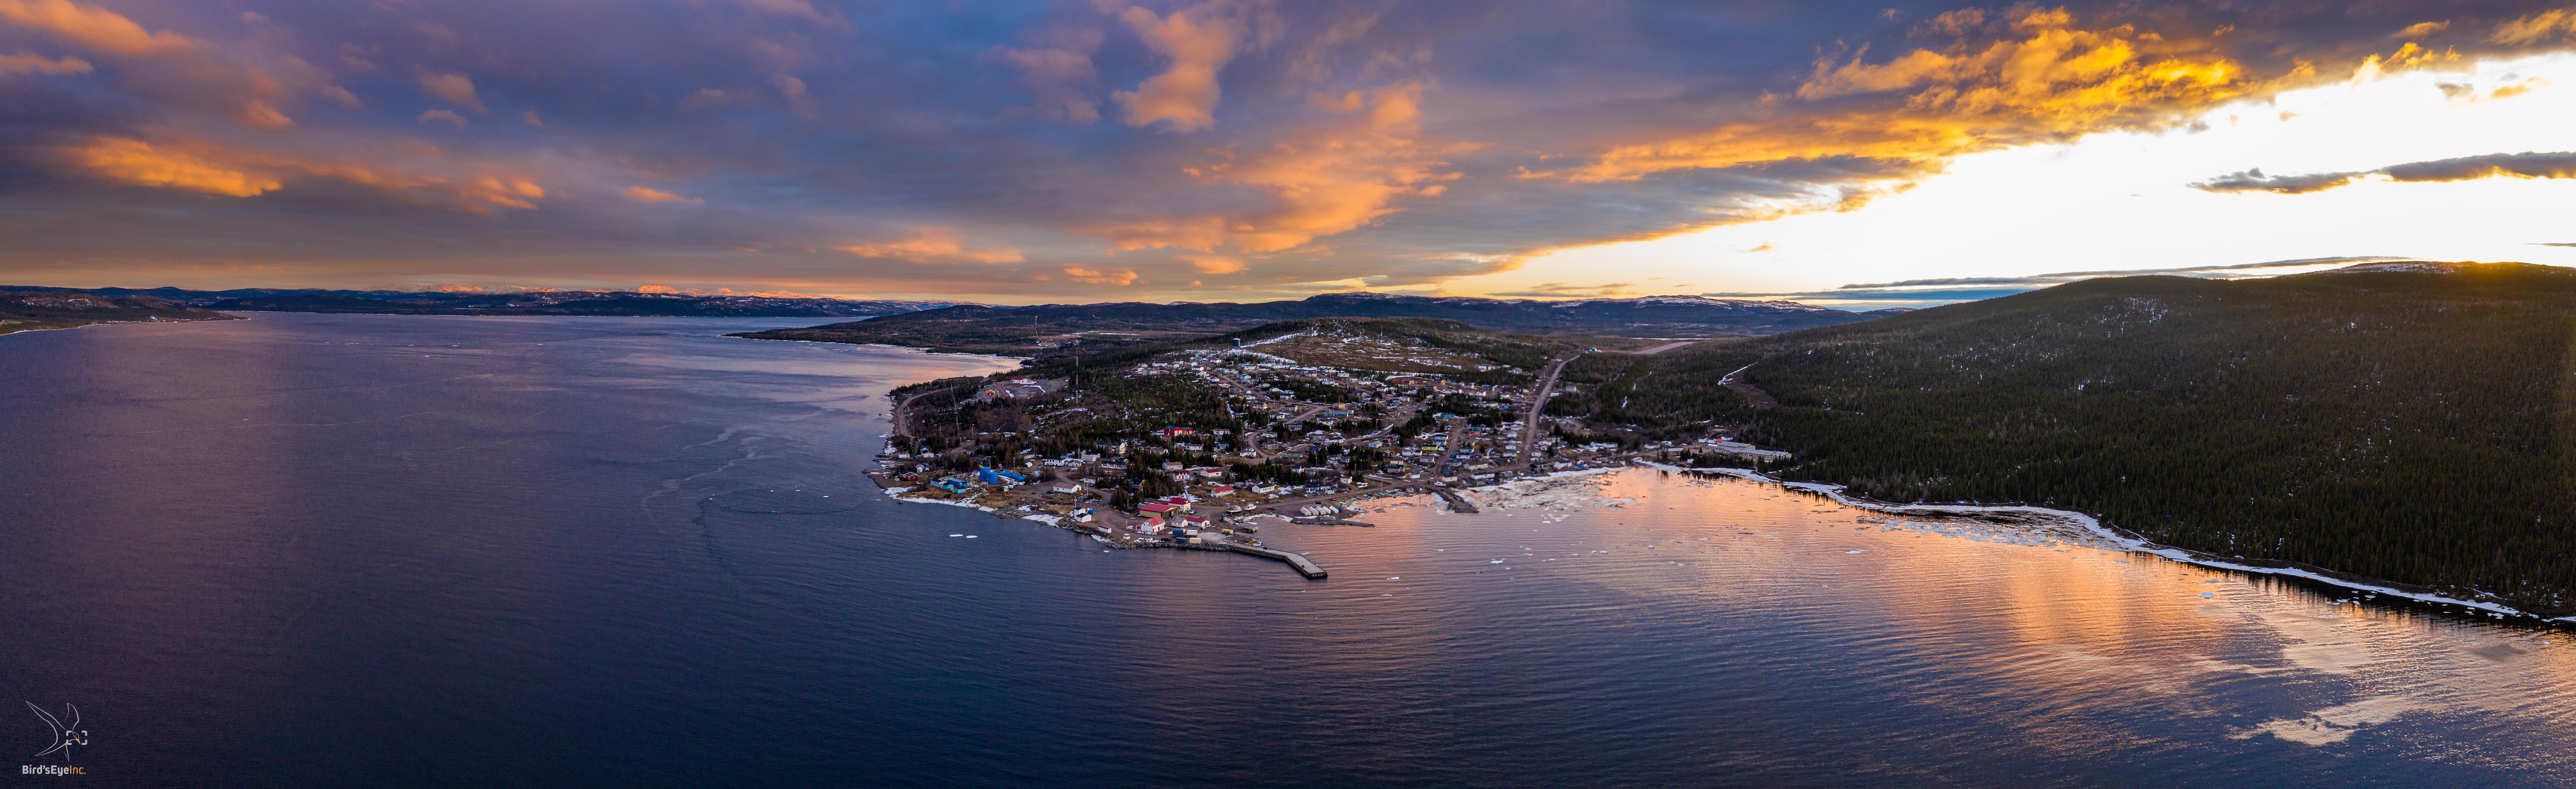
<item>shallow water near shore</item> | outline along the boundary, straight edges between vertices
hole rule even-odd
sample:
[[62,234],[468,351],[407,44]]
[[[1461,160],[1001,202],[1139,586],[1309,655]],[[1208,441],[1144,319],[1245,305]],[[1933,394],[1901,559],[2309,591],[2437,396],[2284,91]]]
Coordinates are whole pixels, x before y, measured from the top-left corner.
[[[2568,785],[2576,768],[2576,647],[2568,633],[2352,601],[2361,595],[2185,565],[2025,530],[1869,513],[1773,486],[1633,470],[1490,494],[1480,515],[1449,514],[1422,497],[1369,500],[1368,528],[1261,524],[1266,542],[1313,555],[1333,576],[1308,582],[1278,563],[1208,551],[1111,551],[1063,529],[956,508],[892,502],[857,474],[876,449],[889,386],[1007,367],[1007,362],[875,348],[723,339],[717,334],[815,321],[263,315],[232,323],[106,327],[0,339],[0,624],[0,692],[41,705],[79,704],[92,738],[74,759],[106,785],[1638,785]],[[0,749],[42,750],[48,731],[27,714],[0,729]]]

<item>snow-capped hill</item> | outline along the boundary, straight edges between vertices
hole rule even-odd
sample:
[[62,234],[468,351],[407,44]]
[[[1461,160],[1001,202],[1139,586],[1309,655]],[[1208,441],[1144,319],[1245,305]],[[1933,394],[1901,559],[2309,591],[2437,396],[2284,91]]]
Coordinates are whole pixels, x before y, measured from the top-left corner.
[[1662,307],[1769,310],[1801,312],[1823,312],[1836,310],[1791,301],[1722,299],[1695,295],[1653,296],[1618,299],[1595,299],[1552,303],[1559,308],[1574,308],[1592,306]]
[[2314,273],[2329,274],[2377,273],[2432,273],[2443,274],[2456,273],[2477,264],[2423,261],[2396,261],[2360,264]]
[[2555,276],[2576,276],[2576,270],[2565,267],[2513,262],[2388,261],[2357,264],[2298,276],[2403,273],[2426,274],[2533,274]]

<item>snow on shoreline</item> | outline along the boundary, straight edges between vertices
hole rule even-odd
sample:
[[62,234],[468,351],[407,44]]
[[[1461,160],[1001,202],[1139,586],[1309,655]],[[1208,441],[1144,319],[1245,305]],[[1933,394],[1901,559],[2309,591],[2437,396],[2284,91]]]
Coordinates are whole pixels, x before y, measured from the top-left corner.
[[2185,564],[2241,572],[2296,577],[2347,589],[2435,604],[2455,605],[2505,616],[2538,618],[2545,622],[2576,622],[2576,616],[2545,618],[2497,603],[2463,600],[2435,594],[2408,592],[2384,586],[2336,578],[2297,568],[2278,568],[2236,563],[2119,534],[2101,525],[2095,517],[2076,512],[2021,505],[1894,504],[1851,497],[1842,485],[1778,480],[1746,468],[1686,468],[1644,461],[1639,465],[1674,472],[1715,474],[1825,496],[1845,506],[1895,515],[1925,511],[1964,514],[2009,513],[2051,518],[2071,523],[2121,550],[2149,554]]

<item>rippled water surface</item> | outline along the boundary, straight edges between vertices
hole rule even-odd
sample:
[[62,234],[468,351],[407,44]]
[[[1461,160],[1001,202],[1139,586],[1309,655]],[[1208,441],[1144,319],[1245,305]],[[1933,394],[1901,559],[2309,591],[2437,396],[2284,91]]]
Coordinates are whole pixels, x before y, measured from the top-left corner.
[[[105,327],[0,337],[0,700],[79,705],[91,743],[73,754],[97,785],[1636,785],[2565,785],[2576,780],[2576,664],[2567,635],[2363,601],[2351,593],[2229,574],[1982,525],[1891,518],[1752,483],[1627,472],[1490,495],[1485,513],[1460,516],[1409,498],[1368,502],[1375,528],[1266,525],[1263,538],[1313,555],[1333,576],[1317,583],[1252,557],[1185,551],[1118,551],[1037,523],[885,499],[855,473],[875,450],[888,386],[1007,367],[993,360],[869,348],[720,339],[721,333],[811,321],[262,315],[235,323]],[[0,754],[27,764],[51,737],[33,715],[0,713]]]

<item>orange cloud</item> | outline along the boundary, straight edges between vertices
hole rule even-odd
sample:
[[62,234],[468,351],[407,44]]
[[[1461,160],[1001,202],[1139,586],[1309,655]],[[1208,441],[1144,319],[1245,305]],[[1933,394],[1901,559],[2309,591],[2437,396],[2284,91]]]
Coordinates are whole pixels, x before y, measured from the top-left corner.
[[93,6],[82,5],[65,0],[0,0],[0,20],[24,27],[45,31],[90,48],[122,55],[137,55],[157,52],[188,49],[196,45],[195,40],[170,32],[151,33],[121,14]]
[[[1578,182],[1625,180],[1674,169],[1725,167],[1824,157],[1857,157],[1927,164],[1972,151],[2067,138],[2114,128],[2153,128],[2173,122],[2187,112],[2235,99],[2267,87],[2247,80],[2243,67],[2223,55],[2124,26],[2100,30],[2076,29],[2070,14],[2057,10],[2031,13],[2016,23],[2014,37],[1946,51],[1919,49],[1883,63],[1867,63],[1865,50],[1847,61],[1821,60],[1795,94],[1801,105],[1776,97],[1764,107],[1772,116],[1664,141],[1611,148],[1590,165],[1561,175]],[[2420,47],[2400,52],[2420,63]]]
[[1037,103],[1030,109],[1042,117],[1082,124],[1095,123],[1100,117],[1098,104],[1092,92],[1100,79],[1089,53],[1100,44],[1101,35],[1090,30],[1065,35],[1064,46],[1022,48],[996,47],[986,53],[986,59],[1004,63],[1019,70],[1023,87]]
[[1175,220],[1150,220],[1084,228],[1080,232],[1100,237],[1109,242],[1111,249],[1119,251],[1158,248],[1172,248],[1201,251],[1211,251],[1226,240],[1226,219],[1218,216],[1202,216]]
[[1105,272],[1100,270],[1076,267],[1065,267],[1060,270],[1076,281],[1091,284],[1101,284],[1123,286],[1131,285],[1140,278],[1133,270],[1121,270]]
[[1247,266],[1239,260],[1221,257],[1202,257],[1184,256],[1179,259],[1188,263],[1199,273],[1215,275],[1239,273],[1247,270]]
[[104,137],[65,152],[74,165],[96,176],[128,184],[240,197],[251,197],[281,188],[282,181],[182,151],[156,148],[139,140]]
[[2576,33],[2576,9],[2555,9],[2501,23],[2489,39],[2494,43],[2513,46],[2534,44],[2555,37],[2563,37]]
[[629,187],[623,194],[630,199],[647,202],[676,202],[690,204],[702,204],[704,199],[696,198],[687,198],[674,194],[638,185]]
[[366,165],[321,158],[305,158],[233,148],[200,141],[150,142],[124,137],[100,136],[61,151],[66,162],[77,171],[119,183],[237,197],[251,197],[280,189],[294,176],[327,177],[384,190],[392,195],[477,213],[489,213],[490,206],[530,209],[547,194],[541,185],[530,177],[483,165],[466,165],[471,174],[457,176],[393,169],[384,164]]
[[[300,108],[303,96],[319,96],[352,108],[360,105],[355,95],[333,84],[326,73],[293,56],[249,57],[230,52],[201,40],[169,32],[151,32],[117,12],[64,0],[0,0],[0,27],[18,27],[45,32],[95,54],[123,61],[117,75],[128,88],[160,100],[219,112],[247,126],[275,129],[294,125],[284,111]],[[0,74],[29,69],[51,73],[79,73],[92,68],[85,60],[42,61],[23,54],[6,58]]]
[[85,73],[92,70],[92,64],[77,58],[65,58],[56,60],[23,51],[13,55],[0,55],[0,74],[15,74],[38,73],[59,75]]
[[1214,16],[1224,0],[1215,0],[1164,17],[1142,7],[1128,7],[1119,16],[1153,51],[1172,59],[1166,70],[1141,82],[1135,91],[1117,91],[1111,96],[1125,111],[1125,123],[1135,127],[1167,122],[1169,130],[1187,132],[1213,127],[1212,113],[1220,98],[1219,69],[1234,57],[1243,28],[1238,21]]
[[1025,258],[1015,249],[970,249],[948,228],[926,227],[918,229],[912,238],[883,243],[843,246],[834,249],[861,257],[903,260],[918,263],[952,262],[999,263],[1021,262]]
[[434,97],[451,104],[472,109],[478,112],[488,112],[471,80],[463,74],[447,74],[423,70],[417,75],[418,82],[425,92]]
[[2421,38],[2445,31],[2451,24],[2447,21],[2429,21],[2411,25],[2402,29],[2393,37],[2410,39]]
[[1433,197],[1445,192],[1444,182],[1461,176],[1441,171],[1440,149],[1420,142],[1420,84],[1406,84],[1340,100],[1314,102],[1314,106],[1352,116],[1349,121],[1302,130],[1262,150],[1184,172],[1211,182],[1256,187],[1273,197],[1270,209],[1236,216],[1206,216],[1177,220],[1156,220],[1091,229],[1119,250],[1164,247],[1210,252],[1222,245],[1249,252],[1272,252],[1298,247],[1316,238],[1348,232],[1402,210],[1394,202],[1405,196]]

